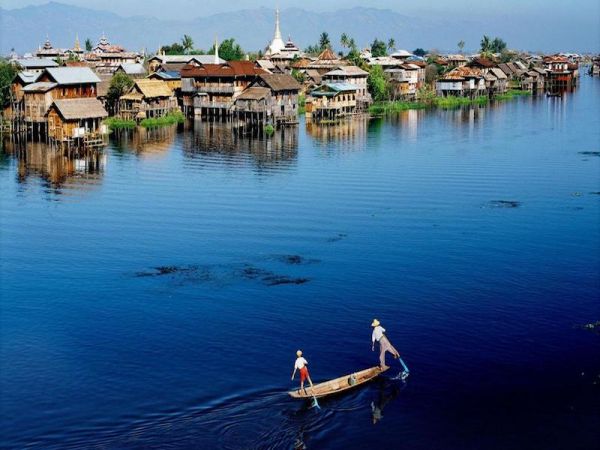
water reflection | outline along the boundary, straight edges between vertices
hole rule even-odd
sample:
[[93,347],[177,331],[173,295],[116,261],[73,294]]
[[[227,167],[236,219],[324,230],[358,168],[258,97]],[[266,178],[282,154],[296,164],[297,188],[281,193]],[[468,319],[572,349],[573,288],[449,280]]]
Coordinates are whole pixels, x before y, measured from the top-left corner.
[[320,143],[326,143],[335,142],[346,145],[357,145],[362,148],[366,140],[367,133],[371,127],[369,118],[366,116],[358,116],[341,120],[334,123],[328,123],[323,121],[317,122],[306,120],[305,128],[308,135]]
[[239,132],[228,123],[195,121],[193,131],[184,135],[182,144],[185,156],[189,158],[206,157],[217,159],[226,164],[237,165],[241,160],[240,156],[245,156],[252,160],[259,167],[289,166],[289,164],[296,162],[298,151],[298,127],[293,127],[277,129],[270,137],[263,133],[248,134]]
[[374,426],[383,419],[383,411],[388,404],[397,398],[403,388],[406,384],[399,382],[392,382],[386,379],[381,379],[377,381],[376,390],[376,395],[370,403],[372,416],[372,422]]
[[150,128],[138,127],[133,130],[125,130],[114,132],[111,136],[115,151],[118,153],[135,152],[136,155],[142,157],[164,157],[173,146],[177,132],[177,125],[173,125],[164,127]]
[[40,142],[21,142],[5,141],[3,150],[4,154],[10,156],[16,160],[16,171],[17,179],[20,184],[28,184],[31,180],[40,179],[44,181],[49,191],[56,193],[62,193],[61,188],[67,185],[72,188],[79,189],[88,189],[99,184],[106,166],[106,156],[103,152],[93,151],[70,154]]

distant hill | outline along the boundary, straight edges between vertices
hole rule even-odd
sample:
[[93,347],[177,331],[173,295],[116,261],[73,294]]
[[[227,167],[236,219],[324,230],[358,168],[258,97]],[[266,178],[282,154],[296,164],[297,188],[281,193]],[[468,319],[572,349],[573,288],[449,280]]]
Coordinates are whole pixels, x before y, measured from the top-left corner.
[[[20,53],[35,50],[48,36],[55,47],[71,47],[78,33],[82,47],[87,37],[95,43],[104,31],[112,43],[120,44],[132,50],[146,49],[153,53],[159,46],[179,40],[183,34],[191,35],[197,48],[209,49],[216,35],[221,39],[233,36],[248,52],[264,48],[272,37],[274,24],[274,11],[266,8],[249,9],[180,21],[164,20],[146,16],[124,17],[112,13],[50,2],[44,5],[11,10],[0,9],[0,52],[5,55],[13,48]],[[390,10],[360,7],[330,12],[312,12],[297,8],[282,10],[281,26],[285,39],[289,35],[302,48],[315,43],[321,31],[328,31],[334,46],[339,47],[339,37],[344,31],[364,47],[376,37],[386,40],[393,36],[398,47],[412,50],[417,47],[436,48],[442,51],[456,51],[456,41],[466,40],[466,50],[476,50],[482,34],[502,37],[511,46],[523,49],[548,51],[569,50],[574,51],[597,50],[598,43],[593,30],[573,30],[566,24],[558,28],[546,23],[536,23],[530,18],[493,17],[489,18],[453,18],[446,16],[409,17]]]

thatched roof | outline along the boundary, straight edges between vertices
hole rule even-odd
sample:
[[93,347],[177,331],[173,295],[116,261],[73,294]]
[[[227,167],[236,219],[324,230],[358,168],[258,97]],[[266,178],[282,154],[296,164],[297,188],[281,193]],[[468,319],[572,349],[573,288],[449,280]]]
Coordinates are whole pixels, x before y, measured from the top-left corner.
[[338,60],[339,58],[335,55],[331,49],[327,48],[326,49],[322,51],[320,55],[318,56],[317,60],[321,61],[328,60]]
[[295,78],[290,75],[286,74],[261,74],[260,78],[271,90],[275,92],[282,91],[298,91],[301,89],[301,85],[297,82]]
[[238,96],[236,100],[261,100],[268,97],[271,92],[269,88],[259,87],[250,87],[245,90]]
[[138,79],[140,80],[135,80],[135,82],[130,93],[137,91],[145,97],[148,98],[164,97],[168,97],[172,96],[172,92],[168,85],[164,81],[160,80],[146,79]]
[[49,82],[36,82],[26,86],[23,88],[23,92],[46,92],[52,89],[57,86],[57,83]]
[[93,118],[103,118],[108,116],[108,114],[100,101],[95,98],[80,98],[76,99],[71,99],[55,100],[50,109],[55,108],[60,115],[66,120],[73,120]]

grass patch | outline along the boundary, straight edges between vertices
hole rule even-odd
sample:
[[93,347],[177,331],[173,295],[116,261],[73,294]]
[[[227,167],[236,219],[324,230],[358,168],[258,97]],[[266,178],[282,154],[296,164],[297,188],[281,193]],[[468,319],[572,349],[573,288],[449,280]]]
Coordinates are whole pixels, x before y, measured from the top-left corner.
[[304,94],[300,94],[298,97],[298,110],[300,115],[305,114],[306,111],[305,106],[306,102],[306,98]]
[[135,120],[127,120],[115,117],[110,117],[106,119],[105,118],[104,123],[110,128],[108,129],[113,130],[132,129],[136,127],[136,123]]
[[446,109],[458,108],[458,107],[466,105],[483,105],[488,104],[489,100],[487,96],[480,96],[473,98],[453,96],[446,97],[436,97],[433,102],[434,105],[441,108]]
[[266,135],[270,136],[274,134],[275,130],[275,128],[270,124],[266,124],[268,125],[264,126],[264,131]]
[[185,118],[183,114],[179,111],[175,111],[169,113],[164,116],[157,118],[151,118],[143,119],[140,123],[141,126],[147,128],[151,128],[172,125],[185,122]]
[[374,115],[380,115],[391,114],[400,112],[408,110],[420,109],[424,109],[429,106],[425,103],[421,102],[401,101],[391,101],[389,102],[377,102],[369,107],[369,112]]

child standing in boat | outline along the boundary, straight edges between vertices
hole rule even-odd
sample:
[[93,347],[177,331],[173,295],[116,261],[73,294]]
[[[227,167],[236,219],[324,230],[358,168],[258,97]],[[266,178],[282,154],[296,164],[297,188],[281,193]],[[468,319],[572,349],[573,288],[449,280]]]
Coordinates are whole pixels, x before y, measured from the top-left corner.
[[303,352],[299,349],[296,353],[297,357],[296,361],[295,361],[293,373],[291,379],[294,380],[296,370],[299,370],[300,378],[300,390],[304,390],[305,394],[307,392],[304,388],[304,382],[307,378],[309,382],[312,389],[313,388],[313,384],[309,374],[307,366],[308,364],[307,360],[302,356]]

